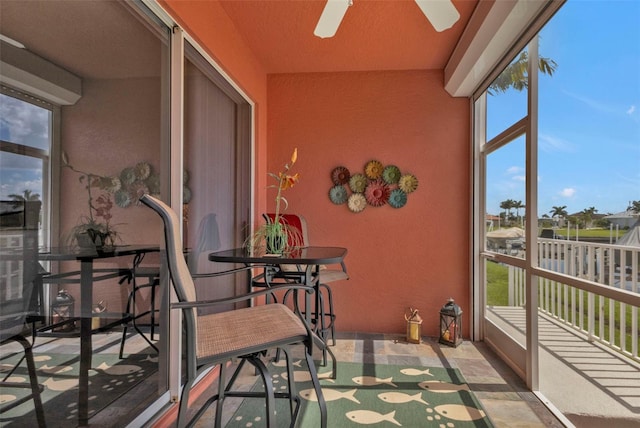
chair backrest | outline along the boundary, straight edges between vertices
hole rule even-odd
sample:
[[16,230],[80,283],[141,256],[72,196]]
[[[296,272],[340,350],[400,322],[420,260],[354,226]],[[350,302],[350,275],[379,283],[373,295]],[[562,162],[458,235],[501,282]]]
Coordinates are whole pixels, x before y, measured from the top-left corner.
[[[35,203],[27,202],[22,205],[34,205],[28,209],[33,208],[34,221],[25,221],[20,224],[21,228],[11,232],[21,235],[22,245],[19,249],[6,255],[7,259],[10,257],[18,262],[17,264],[12,263],[7,265],[13,267],[18,266],[20,275],[11,276],[18,281],[9,281],[0,291],[0,343],[22,333],[24,329],[27,317],[34,312],[34,288],[39,284],[40,266],[38,262],[38,220],[41,202]],[[27,206],[23,209],[27,212]]]
[[[297,214],[280,214],[281,222],[291,228],[298,230],[302,239],[302,246],[310,246],[307,223],[305,218],[301,215]],[[346,264],[344,262],[340,262],[340,269],[329,269],[324,265],[320,266],[320,268],[323,272],[322,277],[322,282],[327,283],[342,280],[349,279],[347,272]],[[275,219],[275,213],[266,213],[262,216],[266,219],[264,220],[273,222]],[[293,270],[289,265],[280,265],[285,270]],[[297,266],[295,270],[299,270]]]
[[[279,214],[280,222],[284,225],[298,232],[300,238],[302,242],[291,242],[296,239],[289,237],[289,246],[309,246],[308,229],[306,220],[302,215],[294,214]],[[275,222],[275,213],[266,213],[262,215],[266,221]]]
[[36,281],[35,276],[30,273],[27,267],[30,263],[26,260],[23,260],[23,280],[16,286],[9,290],[4,290],[0,291],[0,343],[22,333],[24,329],[27,316],[31,313],[32,299],[32,292]]
[[[163,202],[158,199],[147,194],[144,194],[140,201],[158,213],[162,219],[164,224],[165,243],[168,267],[171,278],[177,297],[180,302],[191,302],[195,301],[197,297],[194,283],[184,257],[182,246],[182,240],[179,234],[179,220],[177,215],[173,209]],[[187,331],[192,333],[187,335],[195,338],[197,314],[196,309],[184,311]]]

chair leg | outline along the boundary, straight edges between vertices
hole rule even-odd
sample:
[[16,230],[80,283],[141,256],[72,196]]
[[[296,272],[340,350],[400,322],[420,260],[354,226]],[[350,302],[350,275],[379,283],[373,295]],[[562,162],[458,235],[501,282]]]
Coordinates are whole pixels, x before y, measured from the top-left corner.
[[248,358],[249,362],[257,368],[264,384],[266,404],[266,417],[267,427],[276,427],[275,401],[275,397],[272,378],[265,364],[258,357],[252,356]]
[[327,296],[329,308],[328,316],[330,321],[329,326],[332,342],[332,346],[336,346],[335,331],[335,320],[336,316],[334,310],[332,292],[331,288],[327,284],[321,283],[320,287],[324,288],[327,292]]
[[305,356],[308,367],[318,402],[320,410],[320,428],[326,428],[327,424],[327,409],[325,400],[323,396],[321,387],[311,352],[312,347],[305,350]]
[[46,425],[43,407],[40,394],[40,388],[38,384],[36,371],[33,354],[31,345],[29,348],[25,351],[29,374],[32,391],[38,424],[38,426],[43,428],[47,426]]
[[195,378],[188,380],[183,387],[183,389],[181,394],[178,413],[176,427],[181,428],[188,426],[187,421],[188,405],[190,390],[195,380]]
[[159,279],[155,278],[151,283],[151,309],[150,320],[151,324],[150,329],[150,337],[152,341],[154,340],[155,326],[155,315],[156,311],[155,306],[155,301],[156,287],[159,286]]
[[299,401],[297,395],[297,391],[295,385],[295,376],[292,359],[289,348],[283,346],[282,350],[285,355],[286,360],[288,389],[288,396],[290,404],[291,427],[293,427],[297,418],[298,407]]
[[219,368],[218,391],[218,395],[216,405],[216,410],[214,426],[216,428],[220,428],[222,425],[222,420],[223,404],[225,397],[226,387],[225,383],[226,365],[224,362],[219,365],[220,369]]
[[[146,284],[138,286],[134,275],[132,290],[129,294],[125,313],[131,314],[131,321],[133,329],[158,353],[158,347],[152,342],[155,330],[154,331],[155,321],[155,287],[160,284],[158,280],[154,280]],[[151,295],[150,310],[142,314],[136,314],[136,293],[142,289],[147,287],[151,287]],[[138,318],[146,314],[149,313],[151,318],[151,329],[150,338],[147,337],[140,329],[136,322]],[[128,328],[127,323],[123,323],[123,334],[120,345],[119,358],[123,358],[124,347]]]
[[38,383],[37,374],[33,355],[32,346],[26,338],[21,336],[16,339],[23,347],[25,354],[25,358],[29,375],[32,394],[38,425],[38,426],[42,428],[46,427],[43,407],[40,394],[40,387]]
[[320,288],[318,290],[318,306],[320,307],[315,308],[315,316],[318,318],[319,326],[316,326],[318,334],[325,344],[322,350],[323,357],[322,358],[322,365],[327,365],[327,342],[325,321],[324,302],[324,298]]
[[[123,331],[121,340],[119,354],[119,358],[122,359],[123,357],[124,347],[126,339],[127,331],[128,330],[127,323],[124,323],[123,327]],[[133,294],[135,291],[135,287],[132,292],[129,294],[127,303],[125,311],[125,313],[129,314],[130,313]]]
[[[316,318],[319,324],[316,326],[321,337],[328,343],[329,334],[332,341],[332,346],[336,346],[335,331],[335,320],[336,316],[334,310],[332,292],[331,288],[326,284],[320,283],[318,288],[320,307],[311,310],[312,316]],[[292,290],[288,290],[284,295],[283,304],[287,304],[288,298]],[[326,296],[328,307],[328,313],[325,309],[325,296],[323,290],[326,290]],[[307,308],[306,308],[299,314],[306,315]],[[294,309],[299,311],[298,306],[294,306]],[[326,361],[326,355],[323,356],[323,361]],[[326,320],[328,317],[328,324]]]

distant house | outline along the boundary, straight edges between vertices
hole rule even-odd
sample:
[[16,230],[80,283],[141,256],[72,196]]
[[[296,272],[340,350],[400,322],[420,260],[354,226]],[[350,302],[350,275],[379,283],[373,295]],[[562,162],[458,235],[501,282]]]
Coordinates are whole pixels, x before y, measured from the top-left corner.
[[608,215],[603,218],[610,221],[613,225],[622,228],[629,228],[633,226],[637,220],[640,214],[633,212],[635,211],[628,210],[620,213]]

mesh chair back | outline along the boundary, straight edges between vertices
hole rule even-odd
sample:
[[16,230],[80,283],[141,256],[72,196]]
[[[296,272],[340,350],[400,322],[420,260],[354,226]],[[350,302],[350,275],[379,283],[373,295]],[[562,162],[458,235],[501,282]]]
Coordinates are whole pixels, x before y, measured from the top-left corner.
[[[1,291],[0,306],[0,343],[17,335],[22,333],[25,326],[26,318],[30,313],[32,297],[32,292],[34,285],[35,277],[27,278],[28,273],[28,269],[23,269],[23,275],[25,276],[24,280],[14,285],[10,290],[6,289]],[[29,265],[28,261],[22,261],[24,266]]]
[[24,328],[27,316],[33,313],[34,306],[33,293],[40,273],[38,259],[38,229],[41,201],[18,202],[12,201],[12,209],[17,213],[19,218],[16,224],[2,224],[0,227],[15,230],[15,235],[20,235],[22,240],[20,248],[14,253],[7,254],[7,259],[11,258],[18,263],[5,263],[11,269],[18,265],[20,275],[11,276],[9,281],[0,290],[0,342],[22,333]]
[[[173,209],[163,202],[158,199],[146,194],[139,200],[158,213],[162,219],[164,224],[165,240],[167,259],[170,274],[177,297],[180,302],[191,302],[196,301],[196,292],[194,283],[183,254],[182,241],[179,232],[179,220],[177,215]],[[188,311],[184,311],[187,327],[187,331],[193,332],[194,337],[197,326],[197,316],[196,309]]]

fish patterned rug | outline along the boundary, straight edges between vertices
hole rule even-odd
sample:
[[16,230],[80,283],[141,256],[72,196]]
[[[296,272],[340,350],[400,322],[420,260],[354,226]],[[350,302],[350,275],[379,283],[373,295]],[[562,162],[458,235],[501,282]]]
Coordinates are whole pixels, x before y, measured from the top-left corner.
[[[410,427],[462,428],[469,427],[493,427],[483,408],[468,386],[458,369],[446,368],[433,368],[379,364],[364,364],[339,362],[337,380],[327,379],[324,367],[320,369],[321,384],[328,411],[328,427],[361,427],[368,426],[391,427],[395,426]],[[319,426],[319,411],[316,395],[303,361],[295,361],[295,381],[302,403],[296,426],[305,428]],[[264,399],[246,398],[226,426],[233,428],[264,427],[266,423]],[[287,373],[283,364],[270,365],[275,391],[286,391]],[[277,398],[277,427],[287,427],[290,423],[288,400]],[[253,390],[263,390],[262,382],[258,380]]]
[[[47,427],[51,428],[77,426],[78,381],[79,355],[46,353],[33,353],[39,382],[45,388],[41,394]],[[158,356],[153,350],[137,354],[132,354],[128,358],[120,360],[117,354],[93,354],[91,368],[89,372],[89,416],[103,409],[130,389],[158,370]],[[16,427],[37,426],[33,402],[29,400],[24,403],[0,415],[0,427]],[[6,404],[30,392],[30,389],[0,387],[0,404]],[[20,357],[14,355],[0,358],[0,377],[4,378]],[[24,360],[7,381],[29,382],[29,377]]]

